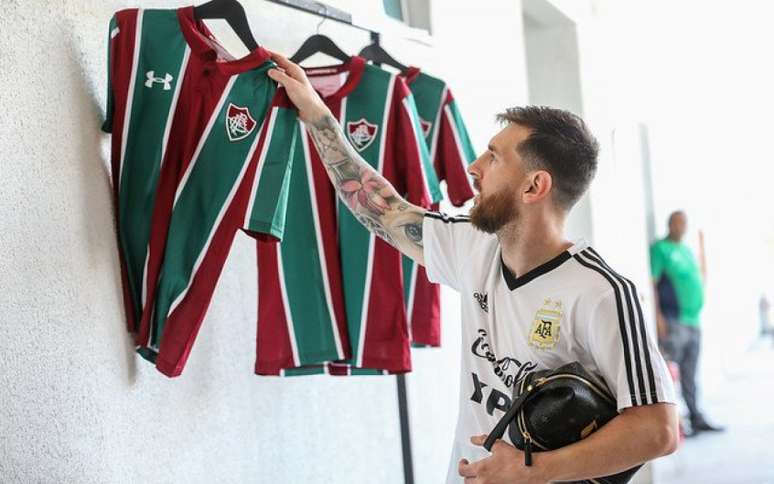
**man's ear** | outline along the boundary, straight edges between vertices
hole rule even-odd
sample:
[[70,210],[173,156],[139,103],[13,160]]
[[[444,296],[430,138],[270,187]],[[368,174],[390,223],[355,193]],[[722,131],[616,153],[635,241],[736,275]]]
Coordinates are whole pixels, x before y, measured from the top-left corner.
[[527,177],[525,189],[522,196],[523,202],[526,204],[535,203],[549,196],[553,183],[552,177],[549,172],[542,170],[538,170],[533,172]]

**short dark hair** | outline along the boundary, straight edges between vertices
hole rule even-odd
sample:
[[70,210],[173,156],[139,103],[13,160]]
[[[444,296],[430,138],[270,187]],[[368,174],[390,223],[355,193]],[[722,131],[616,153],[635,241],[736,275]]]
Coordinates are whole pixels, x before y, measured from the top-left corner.
[[571,112],[545,106],[522,106],[508,109],[504,112],[497,115],[497,120],[502,123],[511,123],[528,128],[532,131],[528,138],[515,147],[531,169],[543,169],[549,172],[553,178],[554,200],[561,208],[568,210],[578,201],[588,188],[596,172],[599,146],[597,141],[581,118]]

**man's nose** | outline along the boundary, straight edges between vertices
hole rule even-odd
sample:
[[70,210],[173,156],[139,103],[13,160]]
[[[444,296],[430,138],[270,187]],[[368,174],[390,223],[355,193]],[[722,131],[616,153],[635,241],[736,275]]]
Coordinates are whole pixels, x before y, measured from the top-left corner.
[[468,174],[476,180],[479,180],[481,177],[480,164],[482,157],[479,157],[469,165],[467,170]]

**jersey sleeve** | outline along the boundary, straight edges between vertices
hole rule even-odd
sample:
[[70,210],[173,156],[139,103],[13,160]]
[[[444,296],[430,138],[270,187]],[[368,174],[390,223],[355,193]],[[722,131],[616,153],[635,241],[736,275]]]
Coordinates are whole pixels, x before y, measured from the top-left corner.
[[460,216],[452,217],[442,213],[434,212],[427,212],[424,217],[423,224],[423,251],[426,274],[429,281],[446,285],[459,291],[461,286],[461,275],[464,271],[462,266],[465,262],[470,260],[470,255],[481,240],[484,234],[473,227],[467,216]]
[[467,130],[460,112],[451,92],[447,89],[440,117],[440,123],[434,163],[439,179],[446,181],[449,200],[455,206],[460,206],[473,197],[474,193],[467,171],[468,165],[476,158],[475,151],[470,140]]
[[264,125],[263,141],[247,210],[244,230],[256,234],[263,234],[278,240],[282,240],[285,224],[294,149],[298,128],[297,115],[290,103],[284,90],[280,89],[276,94]]
[[620,285],[607,291],[595,305],[590,312],[588,320],[584,322],[585,331],[581,332],[580,342],[615,397],[619,411],[629,407],[660,403],[675,403],[674,386],[666,364],[658,349],[653,333],[645,322],[634,285],[629,281],[624,279]]
[[114,15],[109,23],[107,49],[107,80],[106,99],[105,118],[101,128],[103,132],[108,133],[112,132],[114,105],[114,95],[112,85],[112,73],[113,69],[112,60],[114,58],[113,49],[113,39],[118,33],[117,21]]
[[435,181],[435,187],[437,191],[437,179],[431,168],[430,159],[426,144],[421,135],[421,128],[413,99],[404,80],[396,76],[394,90],[393,106],[396,110],[395,114],[397,133],[396,143],[392,143],[393,152],[393,158],[397,163],[397,183],[394,183],[396,189],[405,195],[409,203],[425,208],[429,208],[433,201],[433,189],[430,184],[431,175]]
[[409,91],[406,101],[417,142],[418,148],[422,163],[423,172],[426,178],[432,203],[438,203],[443,199],[443,195],[440,186],[439,180],[435,171],[427,143],[423,134],[420,118],[414,97]]

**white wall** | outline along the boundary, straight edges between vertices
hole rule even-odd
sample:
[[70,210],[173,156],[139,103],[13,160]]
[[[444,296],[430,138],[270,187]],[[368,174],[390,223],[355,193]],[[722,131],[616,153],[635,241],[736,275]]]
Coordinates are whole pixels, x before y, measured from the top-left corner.
[[[655,228],[659,236],[665,235],[667,214],[676,209],[685,209],[689,219],[687,242],[696,250],[698,228],[706,234],[708,280],[703,318],[704,345],[700,362],[700,379],[705,394],[725,394],[725,379],[730,378],[757,336],[757,300],[762,290],[773,290],[774,254],[771,180],[774,175],[770,137],[770,113],[774,103],[769,86],[774,82],[774,68],[765,59],[774,37],[768,27],[774,6],[766,1],[742,0],[735,2],[670,1],[658,0],[642,3],[599,0],[595,4],[609,39],[604,47],[615,67],[607,93],[619,114],[625,112],[648,125],[652,147]],[[653,35],[653,25],[658,25],[658,35]],[[726,34],[717,36],[720,27]]]
[[[526,0],[524,4],[524,30],[529,90],[529,104],[545,105],[570,111],[579,116],[584,117],[578,37],[575,19],[547,0]],[[590,244],[594,244],[591,201],[587,192],[571,210],[566,220],[565,231],[566,237],[571,240],[585,239]]]
[[[0,181],[0,372],[0,482],[178,482],[401,483],[402,471],[394,378],[260,378],[253,375],[256,284],[252,246],[248,237],[237,238],[183,377],[169,381],[134,353],[123,323],[106,154],[109,139],[98,131],[104,104],[107,25],[113,11],[128,5],[121,1],[4,2],[0,26],[0,107]],[[434,47],[390,34],[382,40],[400,61],[426,66],[429,71],[450,80],[477,147],[482,148],[494,130],[493,115],[504,107],[527,102],[519,2],[471,3],[441,1],[433,11]],[[457,407],[459,336],[457,295],[445,292],[444,348],[415,354],[415,372],[408,377],[417,483],[438,483],[445,473]],[[258,42],[289,54],[315,29],[316,18],[264,2],[244,2]],[[367,34],[328,21],[320,29],[353,53],[368,41]],[[333,4],[372,20],[360,2],[342,0]],[[144,7],[176,7],[178,2],[146,1]],[[216,34],[226,34],[215,22]]]

